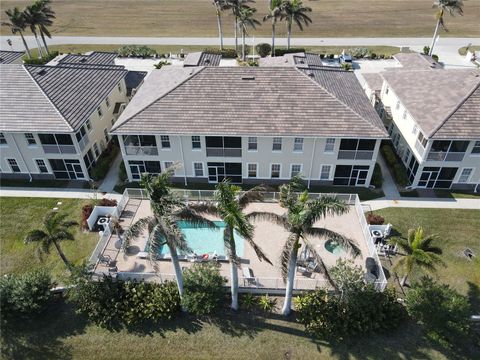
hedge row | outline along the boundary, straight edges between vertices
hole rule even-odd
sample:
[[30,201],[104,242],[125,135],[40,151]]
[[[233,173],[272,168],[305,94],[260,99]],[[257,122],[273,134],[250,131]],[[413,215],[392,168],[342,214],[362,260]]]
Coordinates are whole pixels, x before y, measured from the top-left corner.
[[409,182],[405,167],[404,166],[390,144],[384,144],[381,148],[382,153],[389,167],[392,172],[394,177],[397,184],[403,187],[408,186]]
[[57,51],[53,51],[48,54],[48,55],[41,58],[32,58],[24,57],[23,61],[24,61],[25,64],[36,65],[41,65],[45,64],[49,62],[59,55],[59,52]]

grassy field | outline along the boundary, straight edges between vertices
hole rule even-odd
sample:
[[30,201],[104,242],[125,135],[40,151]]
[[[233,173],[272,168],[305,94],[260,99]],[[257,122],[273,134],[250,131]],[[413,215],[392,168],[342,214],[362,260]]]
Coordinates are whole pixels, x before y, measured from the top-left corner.
[[[129,0],[107,0],[103,1],[91,0],[56,0],[53,5],[57,18],[52,29],[52,35],[105,36],[153,36],[157,37],[180,36],[217,36],[217,29],[215,12],[210,0],[137,0],[133,2]],[[311,15],[313,22],[304,32],[294,29],[293,37],[380,37],[384,36],[401,37],[432,36],[435,24],[435,12],[431,7],[432,1],[418,0],[351,0],[345,1],[324,0],[304,2],[314,10]],[[459,36],[478,37],[480,33],[478,22],[480,15],[480,2],[476,0],[464,2],[464,16],[446,17],[446,23],[449,29],[448,33],[442,32],[440,36]],[[223,15],[223,28],[226,37],[233,37],[233,18],[228,12]],[[17,6],[24,7],[31,0],[2,0],[2,10]],[[269,36],[271,28],[266,22],[255,31],[249,30],[250,35],[259,36]],[[262,0],[255,4],[259,21],[267,13],[268,1]],[[286,27],[282,24],[277,27],[279,38],[286,35]],[[8,29],[2,28],[1,35],[9,34]],[[1,22],[5,21],[5,13],[1,11]]]
[[[28,231],[41,227],[42,219],[46,213],[56,206],[57,202],[61,201],[62,205],[58,206],[60,212],[69,214],[70,219],[80,222],[81,207],[90,200],[67,199],[27,198],[18,198],[0,197],[0,236],[1,258],[0,275],[8,273],[21,273],[36,268],[44,268],[51,272],[55,279],[60,279],[65,273],[65,266],[54,249],[40,261],[35,253],[36,244],[24,244],[23,240]],[[60,244],[70,262],[79,264],[84,259],[89,257],[98,241],[98,233],[85,233],[79,227],[74,230],[75,241],[64,241]]]
[[[467,47],[463,47],[458,50],[458,51],[460,55],[465,56],[467,52]],[[480,51],[480,46],[471,46],[470,45],[469,50],[473,52],[474,51]]]
[[480,210],[436,209],[391,208],[374,211],[385,218],[385,222],[393,225],[395,231],[398,231],[401,235],[406,236],[408,229],[422,226],[427,234],[437,234],[440,240],[438,244],[443,250],[442,258],[447,264],[446,268],[439,267],[437,275],[439,281],[449,284],[462,293],[467,293],[468,289],[468,282],[479,285],[480,283],[480,261],[473,262],[468,260],[462,253],[465,247],[470,247],[479,259],[480,255]]
[[41,319],[34,319],[16,324],[14,329],[4,332],[2,345],[5,358],[20,359],[120,359],[263,359],[337,359],[341,360],[394,359],[429,359],[433,360],[456,359],[469,359],[468,355],[450,353],[439,349],[427,342],[418,326],[407,323],[395,333],[361,337],[346,341],[315,340],[305,335],[303,327],[296,322],[273,315],[265,317],[240,312],[234,316],[228,312],[212,318],[200,320],[186,316],[171,322],[127,330],[110,331],[86,324],[80,316],[75,315],[70,307],[61,302]]

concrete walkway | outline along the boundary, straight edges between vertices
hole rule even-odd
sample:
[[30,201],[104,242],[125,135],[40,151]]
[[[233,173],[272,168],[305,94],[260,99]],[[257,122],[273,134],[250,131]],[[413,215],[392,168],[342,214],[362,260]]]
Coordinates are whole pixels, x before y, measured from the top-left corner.
[[381,153],[380,152],[377,158],[377,162],[380,166],[382,173],[383,181],[382,188],[386,199],[392,199],[392,200],[400,198],[400,194],[398,190],[394,180],[386,163]]
[[101,192],[96,193],[90,190],[58,188],[51,188],[11,187],[0,188],[0,197],[24,197],[47,198],[72,198],[83,199],[106,198],[120,200],[122,196],[121,194],[108,193],[104,194]]
[[362,202],[362,205],[366,211],[391,207],[410,208],[434,208],[457,209],[465,209],[480,210],[480,198],[476,199],[457,199],[413,198],[406,197],[399,200],[391,200],[383,198]]
[[113,190],[115,186],[118,182],[119,176],[120,165],[122,161],[122,157],[121,153],[119,153],[111,165],[110,169],[99,188],[100,191],[108,193],[113,192]]

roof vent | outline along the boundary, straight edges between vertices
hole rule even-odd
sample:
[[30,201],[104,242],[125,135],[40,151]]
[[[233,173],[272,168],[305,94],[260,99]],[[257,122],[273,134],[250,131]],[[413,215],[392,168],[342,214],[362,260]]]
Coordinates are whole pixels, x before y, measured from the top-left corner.
[[306,74],[310,77],[314,77],[314,73],[313,72],[309,72]]
[[205,59],[204,63],[205,62],[207,64],[211,63],[210,62],[210,59]]
[[46,69],[43,69],[39,71],[38,74],[38,75],[42,76],[46,74]]
[[83,63],[87,62],[88,59],[84,57],[80,59],[79,62]]
[[244,80],[255,80],[255,77],[253,76],[242,76],[241,79]]
[[299,62],[300,64],[304,64],[305,63],[304,60],[300,60]]

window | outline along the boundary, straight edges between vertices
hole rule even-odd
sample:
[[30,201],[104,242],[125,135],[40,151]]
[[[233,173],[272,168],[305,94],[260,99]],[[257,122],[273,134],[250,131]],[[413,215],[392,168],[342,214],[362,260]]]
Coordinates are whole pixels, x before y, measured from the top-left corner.
[[[474,146],[472,149],[471,153],[474,154],[480,154],[480,141],[475,141]],[[1,140],[0,142],[1,144]]]
[[80,142],[86,134],[85,128],[83,127],[82,127],[77,131],[76,136],[76,138],[78,142]]
[[248,151],[257,151],[257,137],[248,137]]
[[257,164],[250,163],[247,165],[248,169],[248,177],[251,178],[256,178],[257,176]]
[[6,145],[7,143],[4,133],[0,133],[0,145]]
[[133,181],[134,180],[140,180],[142,174],[148,173],[154,175],[159,174],[161,171],[160,161],[129,161],[128,164]]
[[89,119],[87,119],[85,123],[86,127],[88,131],[92,131],[92,127],[91,123]]
[[166,149],[170,148],[170,140],[168,135],[163,135],[159,138],[161,138],[161,143],[162,149]]
[[282,138],[280,137],[274,137],[273,139],[273,143],[272,150],[275,151],[281,151],[282,149]]
[[396,107],[396,110],[399,110],[400,106],[400,101],[397,101],[396,105],[395,109]]
[[107,108],[110,108],[111,104],[109,99],[107,96],[106,101]]
[[111,123],[112,127],[114,125],[115,121],[114,117],[113,119],[112,117]]
[[321,170],[320,179],[323,180],[328,180],[330,179],[331,165],[322,165]]
[[358,139],[342,139],[340,143],[340,149],[338,155],[338,159],[344,159],[367,160],[371,160],[373,156],[376,140]]
[[458,180],[459,183],[466,183],[468,182],[473,171],[473,169],[471,168],[464,168]]
[[121,94],[123,90],[122,88],[122,84],[120,82],[117,87],[118,87],[118,90]]
[[103,132],[104,133],[104,137],[107,144],[108,143],[110,139],[109,136],[107,128],[105,128]]
[[303,150],[303,138],[295,138],[294,140],[294,144],[293,151],[296,152],[302,152]]
[[173,166],[173,162],[171,161],[165,161],[164,164],[164,168],[167,169]]
[[385,93],[386,94],[390,93],[389,92],[389,88],[387,86]]
[[201,162],[195,162],[194,165],[194,171],[195,177],[203,177],[204,175],[203,167],[203,163]]
[[298,164],[292,164],[291,167],[291,176],[292,178],[300,174],[302,169],[302,165]]
[[28,145],[31,146],[36,145],[37,143],[33,134],[31,133],[25,133],[25,137]]
[[200,136],[193,136],[191,137],[192,145],[192,149],[201,149],[201,143]]
[[93,145],[94,154],[97,159],[100,154],[98,146],[99,145],[95,142]]
[[417,125],[414,125],[413,127],[412,134],[416,135],[414,134],[416,134],[418,129]]
[[98,106],[97,109],[98,116],[101,117],[103,116],[103,113],[100,106]]
[[8,164],[9,164],[12,171],[12,172],[17,173],[21,172],[16,160],[17,159],[7,159]]
[[280,176],[281,165],[279,164],[272,164],[271,167],[271,178],[279,178]]
[[419,142],[422,146],[424,148],[426,147],[427,143],[427,139],[426,139],[421,131],[419,131],[418,136],[417,138]]
[[83,159],[84,159],[85,164],[88,170],[89,169],[94,165],[95,165],[95,158],[93,154],[91,149],[89,149],[86,154],[85,154]]
[[48,173],[48,169],[44,160],[42,159],[36,159],[35,161],[38,168],[41,174],[42,173]]
[[326,141],[325,148],[325,152],[330,153],[334,151],[335,142],[335,138],[327,138]]

